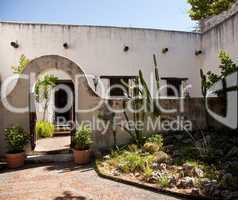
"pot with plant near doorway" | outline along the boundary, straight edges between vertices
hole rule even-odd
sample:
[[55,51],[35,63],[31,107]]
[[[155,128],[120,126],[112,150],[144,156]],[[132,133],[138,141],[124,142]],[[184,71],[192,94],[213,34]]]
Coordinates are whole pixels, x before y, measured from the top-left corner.
[[91,153],[90,146],[92,143],[91,134],[92,136],[92,130],[83,126],[81,126],[76,132],[73,136],[72,141],[73,152],[74,158],[75,163],[80,164],[86,164],[90,162]]
[[24,130],[24,129],[19,126],[12,126],[12,127],[5,129],[5,138],[7,142],[8,147],[8,151],[6,154],[6,161],[8,165],[9,168],[17,168],[23,166],[26,157],[24,149],[25,145],[29,142],[30,137],[29,136]]

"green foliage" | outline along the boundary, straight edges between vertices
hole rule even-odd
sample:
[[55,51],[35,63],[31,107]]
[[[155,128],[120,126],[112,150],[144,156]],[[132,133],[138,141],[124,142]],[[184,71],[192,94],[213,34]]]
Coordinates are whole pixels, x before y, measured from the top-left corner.
[[142,171],[143,171],[145,164],[143,159],[140,155],[139,153],[135,152],[125,152],[122,156],[123,171],[127,173],[129,172]]
[[119,167],[122,172],[127,173],[144,172],[148,172],[148,168],[150,168],[154,159],[154,155],[150,155],[150,154],[145,155],[138,151],[134,151],[132,152],[124,150],[125,151],[119,151],[115,152],[115,150],[111,156],[111,158],[108,162],[111,166],[115,167]]
[[45,75],[44,78],[37,81],[35,87],[35,97],[37,102],[40,103],[44,103],[44,110],[43,117],[43,121],[45,121],[46,109],[47,111],[49,99],[51,90],[56,86],[56,82],[58,81],[58,78],[52,75]]
[[153,174],[153,169],[148,166],[146,167],[145,167],[143,175],[145,180],[145,181],[149,181],[151,178]]
[[146,142],[143,147],[143,149],[147,152],[152,153],[152,154],[159,151],[160,150],[160,146],[154,143],[148,142]]
[[158,134],[156,134],[152,136],[147,139],[146,142],[153,143],[159,145],[161,148],[163,145],[163,139],[162,135]]
[[36,134],[38,138],[44,138],[53,137],[55,126],[54,128],[54,124],[51,123],[46,121],[38,121],[36,122],[36,126],[35,128]]
[[191,8],[189,11],[190,17],[194,20],[200,20],[210,16],[217,15],[224,11],[228,10],[235,1],[236,0],[188,0],[188,2],[191,6]]
[[159,185],[163,188],[168,188],[169,186],[169,181],[170,183],[169,178],[167,175],[162,175],[159,179],[158,184],[159,182]]
[[23,71],[28,64],[29,64],[30,60],[28,59],[27,58],[25,55],[21,55],[21,57],[20,57],[18,66],[14,67],[16,66],[12,66],[13,73],[18,74],[22,74]]
[[79,129],[78,128],[75,134],[73,137],[73,142],[72,140],[73,146],[74,148],[78,150],[87,150],[89,149],[91,144],[92,144],[92,140],[91,138],[92,134],[92,130],[90,128],[86,128],[88,127],[82,125]]
[[36,101],[39,102],[42,100],[48,100],[49,98],[49,92],[54,86],[55,88],[56,83],[58,80],[58,78],[52,75],[47,75],[42,79],[37,81],[35,87],[35,89]]
[[155,134],[157,135],[154,135],[150,137],[147,139],[145,144],[144,145],[144,149],[146,152],[153,153],[157,152],[162,148],[163,144],[163,137],[159,134]]
[[29,141],[29,136],[24,130],[24,129],[19,126],[13,126],[10,128],[5,129],[5,138],[7,142],[9,151],[9,153],[18,153],[23,152],[24,148],[24,147]]
[[219,67],[220,69],[220,73],[218,74],[216,74],[210,71],[208,71],[206,75],[203,72],[203,70],[200,70],[202,93],[205,99],[206,93],[207,95],[207,90],[211,88],[216,82],[220,80],[224,80],[225,77],[233,73],[238,71],[238,66],[230,57],[225,51],[221,51],[219,54],[219,58],[221,63]]

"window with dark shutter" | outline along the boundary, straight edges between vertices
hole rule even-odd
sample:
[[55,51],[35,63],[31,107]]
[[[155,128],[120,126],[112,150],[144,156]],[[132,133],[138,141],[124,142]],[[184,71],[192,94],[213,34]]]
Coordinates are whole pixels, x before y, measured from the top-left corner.
[[177,97],[175,96],[181,97],[182,95],[182,85],[183,81],[187,81],[189,79],[185,78],[169,78],[165,77],[160,79],[165,80],[166,80],[167,84],[167,96],[170,97]]

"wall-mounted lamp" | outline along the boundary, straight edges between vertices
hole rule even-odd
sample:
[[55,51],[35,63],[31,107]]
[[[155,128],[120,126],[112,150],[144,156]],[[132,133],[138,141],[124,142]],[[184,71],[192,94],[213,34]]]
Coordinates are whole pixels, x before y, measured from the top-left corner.
[[16,42],[18,41],[14,42],[11,42],[10,45],[15,48],[18,48],[19,46],[20,45]]
[[64,44],[63,42],[63,47],[66,49],[70,48],[69,47],[68,43],[66,41]]
[[93,79],[94,87],[95,87],[95,91],[97,91],[98,81],[99,83],[99,79],[96,75]]
[[201,50],[196,50],[195,53],[196,57],[197,56],[203,53],[203,51]]
[[123,48],[124,52],[128,52],[129,50],[129,46],[124,46],[124,50]]
[[169,50],[168,48],[163,48],[162,51],[163,54],[167,53]]

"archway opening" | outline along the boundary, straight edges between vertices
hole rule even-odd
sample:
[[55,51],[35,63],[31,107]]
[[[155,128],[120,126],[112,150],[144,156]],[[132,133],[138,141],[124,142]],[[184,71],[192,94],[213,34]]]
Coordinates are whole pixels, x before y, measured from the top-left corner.
[[34,152],[39,153],[69,151],[71,140],[71,126],[75,119],[75,89],[74,84],[70,76],[62,70],[56,69],[47,69],[38,75],[36,82],[44,80],[48,77],[54,77],[55,79],[54,86],[50,89],[48,89],[48,99],[43,101],[37,101],[36,94],[36,83],[34,86],[32,92],[33,92],[35,108],[36,112],[35,129],[35,147]]

